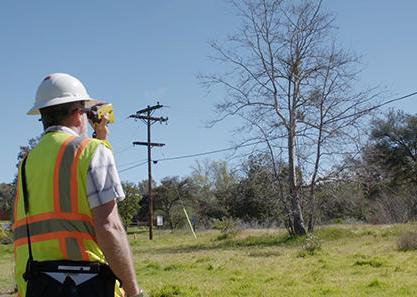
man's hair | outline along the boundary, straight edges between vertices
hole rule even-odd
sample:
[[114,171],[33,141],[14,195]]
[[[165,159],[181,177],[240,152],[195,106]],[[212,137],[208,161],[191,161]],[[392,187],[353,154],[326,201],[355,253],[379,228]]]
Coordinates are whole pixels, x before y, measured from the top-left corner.
[[45,130],[51,126],[58,125],[62,125],[63,122],[75,109],[84,107],[84,101],[77,101],[51,106],[40,109],[41,117],[42,122]]

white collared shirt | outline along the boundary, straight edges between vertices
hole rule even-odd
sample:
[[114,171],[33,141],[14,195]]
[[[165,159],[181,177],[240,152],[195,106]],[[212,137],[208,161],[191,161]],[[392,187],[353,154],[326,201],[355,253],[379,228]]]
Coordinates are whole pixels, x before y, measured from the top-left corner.
[[[116,199],[116,201],[122,201],[125,197],[119,176],[117,170],[114,158],[112,151],[102,144],[100,144],[96,150],[90,164],[87,175],[87,194],[89,203],[91,209]],[[52,126],[47,128],[45,133],[55,131],[61,131],[76,136],[80,136],[73,130],[65,126]]]

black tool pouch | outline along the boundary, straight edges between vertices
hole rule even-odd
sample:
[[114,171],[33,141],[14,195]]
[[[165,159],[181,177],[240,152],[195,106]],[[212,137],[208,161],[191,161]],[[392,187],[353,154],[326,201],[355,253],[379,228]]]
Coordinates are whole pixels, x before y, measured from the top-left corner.
[[[24,277],[27,282],[27,286],[26,297],[114,297],[116,277],[111,270],[108,265],[93,262],[77,261],[43,261],[41,262],[28,260],[26,270]],[[71,276],[75,274],[78,276],[84,276],[89,279],[76,283],[76,279]],[[58,280],[50,275],[50,273],[59,273],[62,279]]]

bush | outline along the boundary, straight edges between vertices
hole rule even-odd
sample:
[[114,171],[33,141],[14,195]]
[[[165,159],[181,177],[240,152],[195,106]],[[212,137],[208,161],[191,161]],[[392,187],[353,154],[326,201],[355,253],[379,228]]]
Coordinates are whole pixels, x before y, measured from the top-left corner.
[[417,250],[417,232],[407,232],[403,234],[398,238],[397,243],[398,250],[403,251]]
[[355,260],[354,266],[369,266],[375,268],[383,267],[385,265],[385,261],[383,259],[376,257],[375,257],[368,259],[367,257],[363,257],[365,258],[359,259],[356,262]]
[[312,233],[308,233],[306,236],[304,241],[302,245],[302,250],[300,254],[299,252],[299,256],[302,256],[307,254],[310,255],[315,255],[317,252],[321,250],[321,243],[318,237],[316,236]]
[[240,221],[235,220],[232,218],[224,218],[221,220],[215,220],[213,223],[212,228],[216,230],[220,230],[222,234],[223,233],[227,233],[233,231],[238,230],[239,222]]
[[231,218],[223,218],[225,219],[215,221],[212,226],[213,229],[220,230],[222,234],[217,237],[217,240],[221,240],[230,239],[234,237],[238,234],[239,230],[238,229],[239,222]]
[[3,225],[0,225],[0,244],[11,244],[13,242],[12,237],[12,233],[6,229]]

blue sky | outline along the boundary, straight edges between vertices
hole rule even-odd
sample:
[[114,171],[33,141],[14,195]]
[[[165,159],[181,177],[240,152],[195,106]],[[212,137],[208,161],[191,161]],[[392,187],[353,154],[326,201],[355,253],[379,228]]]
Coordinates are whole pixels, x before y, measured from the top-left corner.
[[[212,52],[207,43],[211,40],[221,40],[229,33],[234,31],[239,22],[232,8],[224,1],[217,0],[124,1],[0,1],[0,72],[2,112],[0,119],[2,142],[0,158],[0,182],[10,182],[14,177],[17,152],[20,145],[26,144],[28,139],[41,133],[42,128],[36,117],[26,115],[26,111],[31,107],[37,87],[43,77],[52,72],[65,72],[75,75],[83,81],[91,96],[113,102],[117,121],[111,128],[110,140],[113,144],[119,170],[146,159],[146,147],[132,147],[132,141],[143,141],[147,138],[144,124],[125,118],[135,111],[156,103],[156,98],[169,108],[163,109],[157,114],[169,117],[168,125],[155,125],[153,129],[153,141],[166,143],[166,147],[153,149],[153,158],[158,159],[215,150],[231,146],[235,140],[230,132],[237,122],[228,121],[210,129],[205,128],[205,122],[214,118],[213,104],[222,99],[223,93],[217,92],[207,95],[196,78],[197,73],[208,73],[219,69],[206,57]],[[332,1],[328,0],[323,2],[325,8],[336,15],[336,23],[339,28],[337,38],[340,43],[362,56],[363,68],[360,84],[372,86],[377,85],[388,89],[392,97],[417,91],[416,76],[417,62],[416,17],[417,1]],[[154,177],[158,180],[166,176],[189,174],[196,159],[190,159],[162,162],[153,167]],[[147,178],[146,166],[141,166],[121,173],[122,180],[137,181]],[[390,106],[411,113],[417,113],[417,96]],[[225,153],[207,156],[212,159],[224,159]]]

